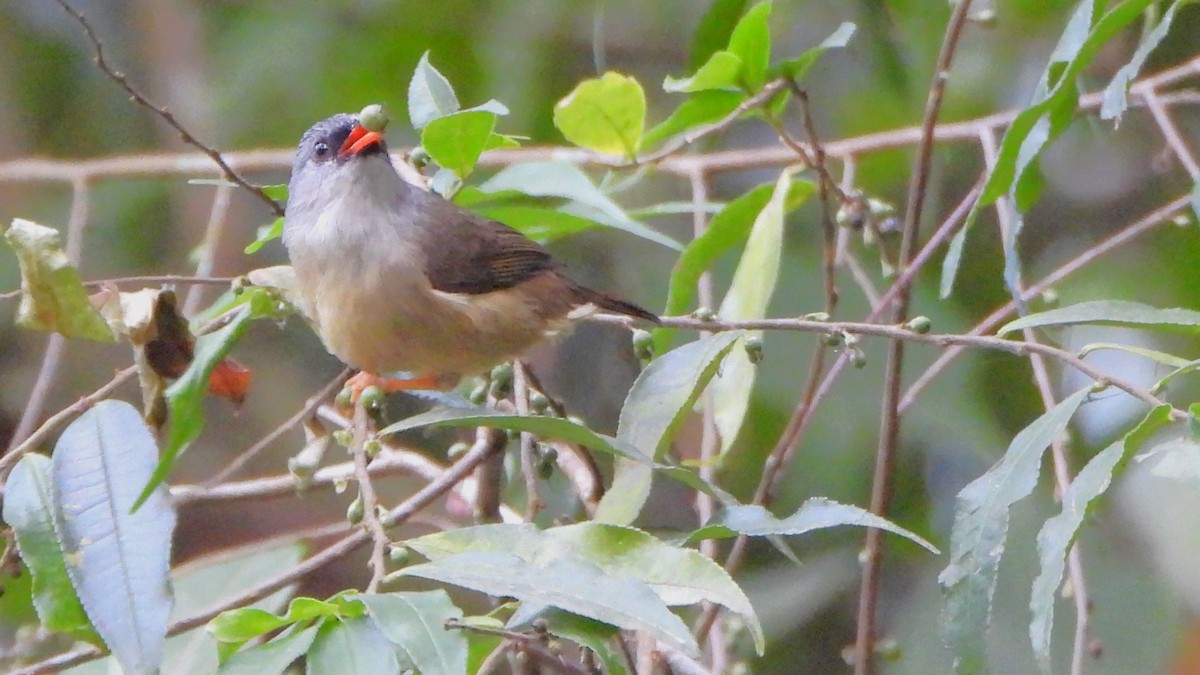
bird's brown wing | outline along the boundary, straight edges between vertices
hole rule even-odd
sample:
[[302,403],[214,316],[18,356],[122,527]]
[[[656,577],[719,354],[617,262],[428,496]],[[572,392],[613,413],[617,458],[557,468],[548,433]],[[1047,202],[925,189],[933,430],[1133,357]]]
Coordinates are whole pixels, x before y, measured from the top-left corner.
[[450,231],[437,238],[444,244],[426,250],[426,274],[435,289],[444,292],[471,294],[484,294],[509,288],[547,271],[556,269],[556,263],[541,246],[508,226],[455,208],[457,217],[443,220],[437,227]]

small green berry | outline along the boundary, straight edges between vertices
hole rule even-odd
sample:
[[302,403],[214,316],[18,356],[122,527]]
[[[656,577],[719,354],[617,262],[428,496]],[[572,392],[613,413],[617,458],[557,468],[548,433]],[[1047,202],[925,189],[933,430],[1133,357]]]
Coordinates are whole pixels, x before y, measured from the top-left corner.
[[363,108],[358,117],[360,125],[368,131],[375,132],[383,132],[389,121],[388,116],[384,108],[381,104],[372,104]]
[[472,403],[478,405],[482,405],[486,398],[488,391],[488,386],[486,382],[481,382],[475,386],[468,395],[468,400]]
[[544,414],[550,407],[550,400],[545,394],[539,391],[534,391],[529,397],[529,404],[532,412],[536,414]]
[[385,395],[383,389],[375,385],[371,385],[364,388],[360,395],[360,403],[368,410],[378,410],[382,408]]
[[904,324],[904,328],[915,333],[922,334],[926,334],[930,332],[932,326],[930,318],[922,315],[913,318]]
[[821,335],[820,338],[822,343],[828,346],[835,347],[842,344],[842,333],[826,333]]
[[428,165],[430,157],[425,149],[421,146],[416,146],[408,154],[408,161],[414,168],[421,169]]
[[347,409],[351,407],[353,402],[353,393],[350,387],[343,387],[339,392],[335,398],[335,405],[339,408]]
[[753,335],[745,338],[743,345],[749,359],[754,364],[759,364],[763,359],[763,341],[761,336]]
[[867,359],[865,353],[856,348],[850,352],[851,364],[857,369],[863,369],[867,364]]
[[333,432],[332,435],[334,441],[344,448],[350,448],[354,440],[354,434],[352,429],[340,429]]
[[456,442],[447,449],[447,457],[450,459],[457,459],[467,453],[470,448],[470,444],[463,442]]
[[389,561],[396,567],[404,567],[411,561],[411,553],[409,549],[401,545],[393,544],[389,546]]
[[716,316],[715,312],[711,309],[707,307],[700,307],[692,312],[692,317],[698,321],[709,322],[715,320]]
[[632,332],[632,342],[635,354],[640,360],[648,360],[653,358],[653,337],[650,332],[642,329],[634,329]]
[[547,447],[541,454],[537,466],[537,472],[539,477],[543,480],[548,480],[552,475],[557,464],[558,450],[552,447]]
[[356,525],[361,522],[365,514],[365,509],[361,493],[350,503],[347,509],[346,515],[348,522],[352,525]]
[[364,443],[364,453],[369,458],[374,458],[382,451],[382,444],[380,440],[376,438],[369,438]]

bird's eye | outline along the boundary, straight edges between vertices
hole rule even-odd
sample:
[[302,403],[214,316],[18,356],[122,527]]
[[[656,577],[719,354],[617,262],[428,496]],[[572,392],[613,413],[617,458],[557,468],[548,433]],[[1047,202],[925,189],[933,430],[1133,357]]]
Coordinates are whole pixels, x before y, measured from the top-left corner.
[[318,158],[323,158],[329,155],[329,147],[327,143],[322,141],[317,143],[314,147],[315,156]]

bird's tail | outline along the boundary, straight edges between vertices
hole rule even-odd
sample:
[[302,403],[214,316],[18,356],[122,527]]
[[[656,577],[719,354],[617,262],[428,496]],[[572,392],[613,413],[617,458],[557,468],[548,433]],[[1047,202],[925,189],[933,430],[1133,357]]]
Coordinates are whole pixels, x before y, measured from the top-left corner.
[[660,324],[661,320],[659,316],[637,305],[582,286],[576,286],[578,296],[582,304],[591,304],[603,310],[643,320],[655,324]]

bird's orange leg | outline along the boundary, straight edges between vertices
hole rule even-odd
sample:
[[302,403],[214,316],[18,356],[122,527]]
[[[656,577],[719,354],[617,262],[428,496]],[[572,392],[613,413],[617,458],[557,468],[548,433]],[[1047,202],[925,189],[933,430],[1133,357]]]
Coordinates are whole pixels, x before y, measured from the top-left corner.
[[363,391],[370,386],[377,386],[386,393],[392,393],[400,391],[438,391],[446,388],[446,384],[441,377],[434,375],[428,375],[405,379],[385,377],[365,371],[360,371],[346,382],[345,387],[350,390],[352,404],[358,401]]

